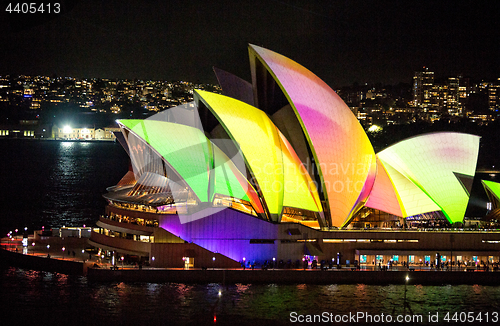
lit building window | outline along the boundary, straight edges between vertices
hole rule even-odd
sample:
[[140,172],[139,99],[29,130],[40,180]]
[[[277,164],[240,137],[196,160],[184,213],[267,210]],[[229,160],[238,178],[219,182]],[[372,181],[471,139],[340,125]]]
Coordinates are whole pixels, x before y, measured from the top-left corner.
[[367,255],[360,255],[360,263],[363,264],[367,262]]

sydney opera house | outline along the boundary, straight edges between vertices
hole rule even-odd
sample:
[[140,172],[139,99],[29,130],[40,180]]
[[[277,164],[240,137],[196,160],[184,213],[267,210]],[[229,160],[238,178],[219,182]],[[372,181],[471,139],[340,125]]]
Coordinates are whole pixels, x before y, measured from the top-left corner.
[[435,263],[436,258],[447,263],[466,262],[470,264],[498,261],[500,237],[497,233],[457,230],[450,227],[463,222],[476,167],[480,138],[474,135],[449,132],[426,134],[407,139],[376,153],[363,129],[350,109],[330,87],[306,68],[280,54],[250,44],[249,51],[252,81],[248,82],[222,70],[214,69],[224,95],[195,90],[193,102],[166,110],[144,120],[119,120],[121,134],[116,135],[131,159],[130,169],[124,177],[104,195],[108,204],[89,242],[110,257],[143,260],[156,267],[236,267],[262,264],[267,261],[286,266],[313,260],[347,264],[373,265],[386,262],[418,264]]

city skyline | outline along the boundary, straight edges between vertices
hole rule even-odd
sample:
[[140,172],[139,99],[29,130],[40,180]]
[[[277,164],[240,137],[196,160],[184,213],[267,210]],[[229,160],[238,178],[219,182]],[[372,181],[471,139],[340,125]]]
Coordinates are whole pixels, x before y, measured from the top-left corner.
[[[94,114],[112,113],[118,117],[141,117],[193,100],[193,93],[195,89],[221,93],[221,87],[213,84],[198,84],[187,81],[165,81],[110,79],[81,79],[72,77],[9,75],[0,76],[0,103],[6,109],[1,111],[2,122],[31,119],[55,122],[52,118],[74,120],[76,113],[95,124]],[[433,122],[441,119],[457,121],[463,118],[482,124],[497,120],[499,108],[498,91],[500,87],[500,78],[490,82],[471,82],[470,78],[458,76],[445,79],[433,79],[434,73],[426,69],[431,78],[422,85],[421,73],[415,72],[413,85],[406,83],[396,85],[368,84],[346,86],[334,89],[337,94],[346,102],[365,128],[375,125],[381,127],[386,125],[425,121]],[[74,122],[66,121],[64,125]]]
[[409,83],[415,71],[425,65],[442,76],[463,74],[474,78],[495,79],[500,75],[500,69],[497,60],[499,52],[498,42],[500,30],[495,16],[499,4],[494,3],[448,2],[416,4],[411,3],[369,4],[351,1],[332,4],[328,2],[303,3],[296,1],[259,1],[252,3],[221,2],[215,5],[196,1],[166,4],[154,1],[109,3],[87,2],[68,3],[61,1],[63,6],[60,14],[32,17],[21,14],[6,13],[3,7],[0,26],[4,32],[0,37],[4,50],[0,56],[0,73],[71,76],[82,78],[106,78],[160,80],[187,80],[197,83],[215,83],[212,66],[232,72],[249,81],[248,68],[233,58],[245,56],[247,43],[265,46],[306,64],[330,85],[339,86],[361,83],[382,83],[386,84]]
[[[32,74],[15,72],[13,68],[12,72],[6,71],[0,73],[0,78],[4,79],[13,78],[17,79],[21,78],[34,79],[67,80],[94,82],[102,81],[107,82],[138,83],[168,83],[166,84],[180,83],[191,84],[196,86],[201,85],[209,85],[212,87],[218,87],[219,85],[217,80],[205,82],[201,81],[198,77],[193,80],[184,78],[180,79],[158,78],[160,79],[148,78],[140,78],[136,77],[132,78],[125,77],[109,76],[102,77],[98,76],[59,75],[54,73],[50,74]],[[440,67],[434,67],[431,69],[427,66],[421,66],[409,71],[403,72],[409,75],[409,79],[397,81],[393,83],[387,82],[380,80],[375,80],[368,82],[363,82],[355,81],[349,84],[335,85],[331,86],[335,88],[352,87],[362,87],[367,86],[371,88],[402,85],[412,87],[415,75],[422,71],[431,71],[434,75],[434,81],[438,83],[444,82],[450,78],[467,78],[471,82],[478,85],[496,84],[500,77],[473,76],[462,74],[445,74]],[[217,75],[212,71],[215,79]]]

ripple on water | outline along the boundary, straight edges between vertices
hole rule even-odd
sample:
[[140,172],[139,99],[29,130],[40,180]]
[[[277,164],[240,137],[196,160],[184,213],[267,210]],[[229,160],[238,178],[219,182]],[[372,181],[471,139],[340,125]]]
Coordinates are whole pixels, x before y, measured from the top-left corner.
[[[58,323],[64,318],[76,318],[87,323],[98,320],[103,323],[146,324],[192,324],[201,325],[212,322],[215,313],[218,325],[251,324],[265,325],[269,324],[280,325],[288,323],[292,311],[302,314],[320,314],[324,312],[339,314],[361,311],[372,314],[398,314],[404,312],[404,285],[319,285],[239,284],[223,286],[216,283],[204,284],[156,283],[88,283],[86,278],[12,268],[2,268],[0,282],[2,297],[10,299],[4,304],[6,311],[23,311],[16,315],[16,321],[36,322],[41,316],[48,322]],[[500,286],[461,285],[425,286],[415,285],[407,287],[407,299],[412,312],[418,314],[469,311],[477,312],[498,311],[500,299]]]

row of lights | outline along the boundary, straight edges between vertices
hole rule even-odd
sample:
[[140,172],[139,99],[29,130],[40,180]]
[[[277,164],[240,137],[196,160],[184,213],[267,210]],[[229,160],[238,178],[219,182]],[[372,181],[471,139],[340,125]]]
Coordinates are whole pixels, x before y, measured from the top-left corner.
[[[11,232],[7,233],[7,236],[10,238],[14,237],[13,236],[13,231],[9,231]],[[19,232],[19,229],[15,228],[17,229],[14,230],[16,234]],[[28,228],[26,227],[24,229],[26,232]]]
[[[64,245],[61,249],[63,253],[63,256],[66,249]],[[51,247],[50,244],[47,244],[46,249],[47,247],[47,251],[49,251],[50,247]],[[81,250],[82,254],[85,253],[85,250],[83,249]],[[32,242],[32,246],[35,246],[35,242]],[[103,257],[104,259],[104,256]]]
[[[12,237],[13,231],[8,232],[10,233],[7,233],[7,235],[9,238]],[[14,231],[16,234],[20,231],[19,230],[17,227]],[[27,231],[28,229],[28,227],[24,227],[24,231]],[[44,231],[44,226],[42,226],[42,231]],[[84,226],[85,228],[85,225]]]

